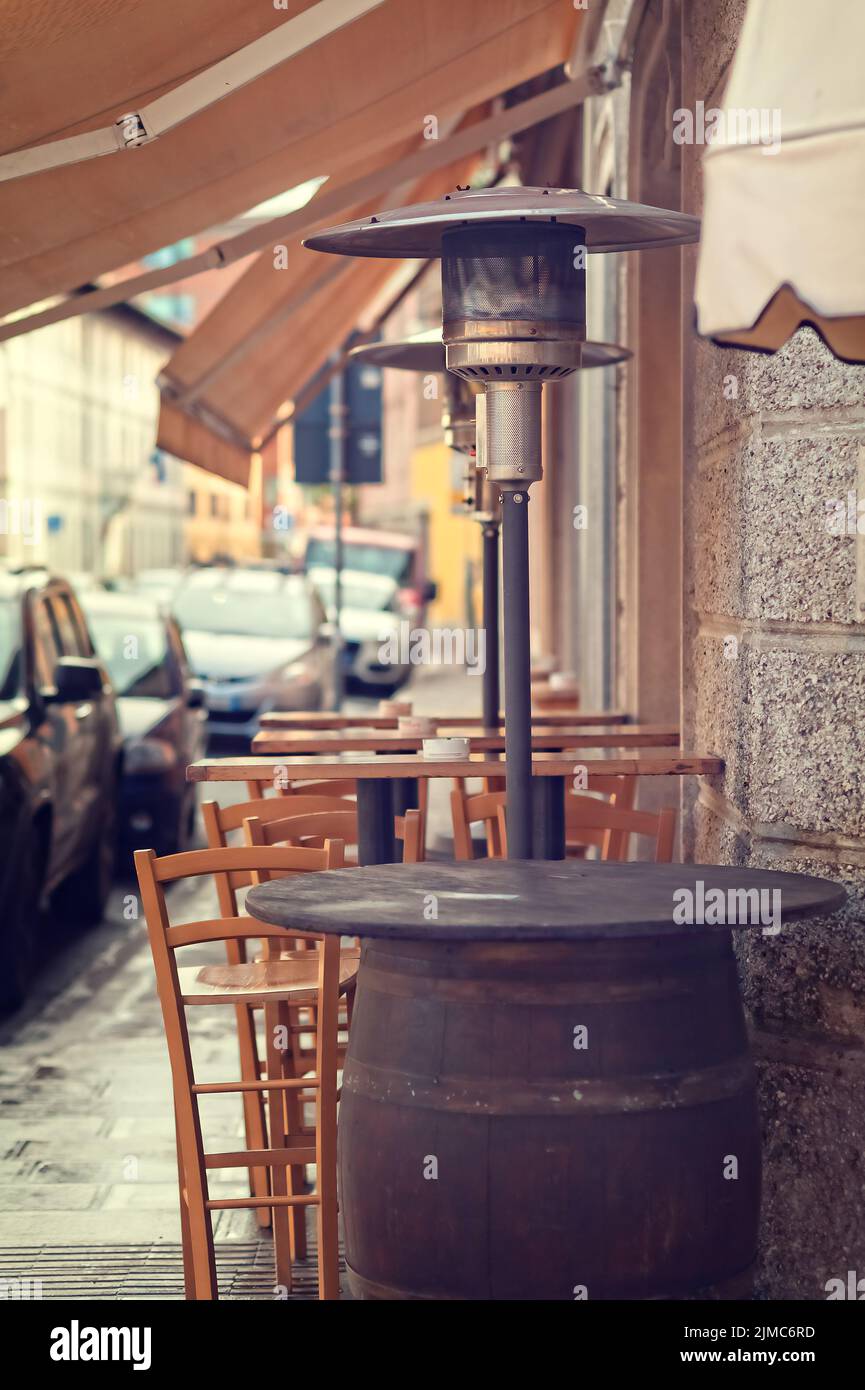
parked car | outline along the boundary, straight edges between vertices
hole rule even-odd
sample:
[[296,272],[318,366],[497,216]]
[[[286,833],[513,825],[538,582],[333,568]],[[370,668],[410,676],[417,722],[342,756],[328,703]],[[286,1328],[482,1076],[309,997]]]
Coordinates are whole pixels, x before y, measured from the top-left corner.
[[111,586],[116,589],[128,589],[150,599],[154,602],[170,604],[184,577],[185,571],[178,568],[142,569],[129,580],[123,583],[115,583]]
[[217,566],[189,572],[174,598],[173,611],[180,625],[193,670],[202,683],[208,714],[208,728],[211,735],[250,738],[258,731],[261,713],[272,709],[315,710],[331,704],[334,682],[332,637],[322,603],[305,577],[267,569]]
[[[362,687],[374,687],[382,694],[395,692],[408,678],[411,670],[409,662],[390,660],[393,650],[406,655],[412,630],[425,627],[427,606],[436,596],[436,584],[426,577],[423,545],[419,536],[360,527],[345,527],[342,536],[343,559],[340,622],[346,678]],[[305,567],[309,578],[321,596],[331,620],[335,619],[335,539],[333,529],[313,529],[306,544]]]
[[206,749],[206,715],[202,688],[193,678],[179,628],[174,616],[154,602],[133,594],[87,591],[84,606],[96,647],[110,674],[115,689],[123,746],[122,776],[119,799],[119,840],[122,847],[149,846],[161,854],[173,853],[185,847],[193,833],[195,817],[195,786],[186,781],[186,766],[202,757]]
[[[383,575],[343,569],[341,584],[340,629],[346,678],[361,687],[375,687],[382,695],[396,691],[409,678],[411,667],[408,661],[393,661],[391,654],[394,650],[407,656],[409,645],[407,640],[400,641],[401,629],[407,626],[410,632],[419,623],[397,607],[397,586],[395,580]],[[330,621],[335,621],[335,570],[315,566],[308,571],[309,579],[321,598]]]
[[23,1001],[37,960],[39,912],[50,894],[61,914],[88,925],[101,919],[111,885],[115,853],[116,803],[121,746],[114,696],[107,671],[96,655],[81,607],[67,582],[36,569],[0,572],[0,1007],[8,1010]]

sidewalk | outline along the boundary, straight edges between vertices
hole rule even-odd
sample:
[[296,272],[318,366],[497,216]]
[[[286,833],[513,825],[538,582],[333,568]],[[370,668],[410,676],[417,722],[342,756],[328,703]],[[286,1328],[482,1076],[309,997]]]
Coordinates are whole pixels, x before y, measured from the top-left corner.
[[[104,924],[75,940],[61,941],[24,1011],[0,1025],[0,1297],[17,1297],[18,1281],[40,1281],[43,1298],[122,1299],[182,1297],[179,1220],[169,1070],[144,923],[138,912],[136,885],[130,882],[114,889]],[[248,1211],[214,1212],[217,1259],[224,1298],[274,1298],[271,1244]],[[236,1043],[229,1009],[191,1011],[193,1048],[200,1079],[237,1075]],[[419,712],[473,712],[480,704],[479,680],[449,670],[421,672],[404,694]],[[208,1148],[231,1149],[242,1133],[235,1100],[214,1096],[205,1113]],[[215,915],[215,900],[209,883],[190,888],[180,885],[171,901],[177,920]],[[298,1269],[293,1298],[315,1298],[315,1265],[313,1257]],[[220,1196],[243,1195],[245,1174],[214,1174],[213,1186]],[[447,788],[436,786],[433,835],[446,822]],[[219,958],[219,947],[201,948],[200,960]]]

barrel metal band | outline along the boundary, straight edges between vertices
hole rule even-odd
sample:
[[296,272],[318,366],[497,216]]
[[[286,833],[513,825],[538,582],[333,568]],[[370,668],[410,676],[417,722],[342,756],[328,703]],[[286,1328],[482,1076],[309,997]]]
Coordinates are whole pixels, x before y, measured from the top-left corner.
[[605,1078],[570,1077],[554,1079],[426,1077],[374,1066],[352,1058],[347,1060],[341,1093],[387,1104],[431,1109],[444,1112],[496,1116],[573,1116],[588,1113],[628,1114],[695,1107],[725,1102],[755,1087],[753,1062],[747,1053],[715,1066],[686,1073]]

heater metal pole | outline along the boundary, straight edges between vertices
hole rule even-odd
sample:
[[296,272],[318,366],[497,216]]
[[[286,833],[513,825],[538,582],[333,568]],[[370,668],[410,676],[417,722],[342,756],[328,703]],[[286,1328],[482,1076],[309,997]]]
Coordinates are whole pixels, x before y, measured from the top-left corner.
[[482,525],[483,593],[483,607],[482,620],[485,637],[485,664],[482,695],[483,723],[485,728],[498,728],[500,714],[500,679],[499,622],[499,525],[485,521]]
[[330,479],[333,489],[335,551],[334,556],[334,633],[335,665],[333,695],[333,710],[341,713],[345,687],[345,661],[342,628],[342,577],[344,553],[342,523],[346,466],[346,424],[347,408],[344,402],[344,380],[341,372],[337,372],[331,381],[329,410],[330,418]]
[[532,781],[528,513],[528,487],[502,486],[502,577],[504,628],[505,728],[508,857],[514,859],[532,859]]

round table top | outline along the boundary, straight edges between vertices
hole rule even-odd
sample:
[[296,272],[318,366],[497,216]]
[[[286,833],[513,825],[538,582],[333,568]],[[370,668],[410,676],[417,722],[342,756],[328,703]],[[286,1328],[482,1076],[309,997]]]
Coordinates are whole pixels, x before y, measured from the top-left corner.
[[835,882],[807,875],[712,865],[505,860],[458,863],[387,864],[328,871],[269,882],[249,890],[245,905],[252,915],[271,924],[317,933],[376,938],[472,941],[557,940],[688,934],[697,924],[709,929],[751,927],[773,933],[781,923],[839,909],[847,899],[845,889]]

